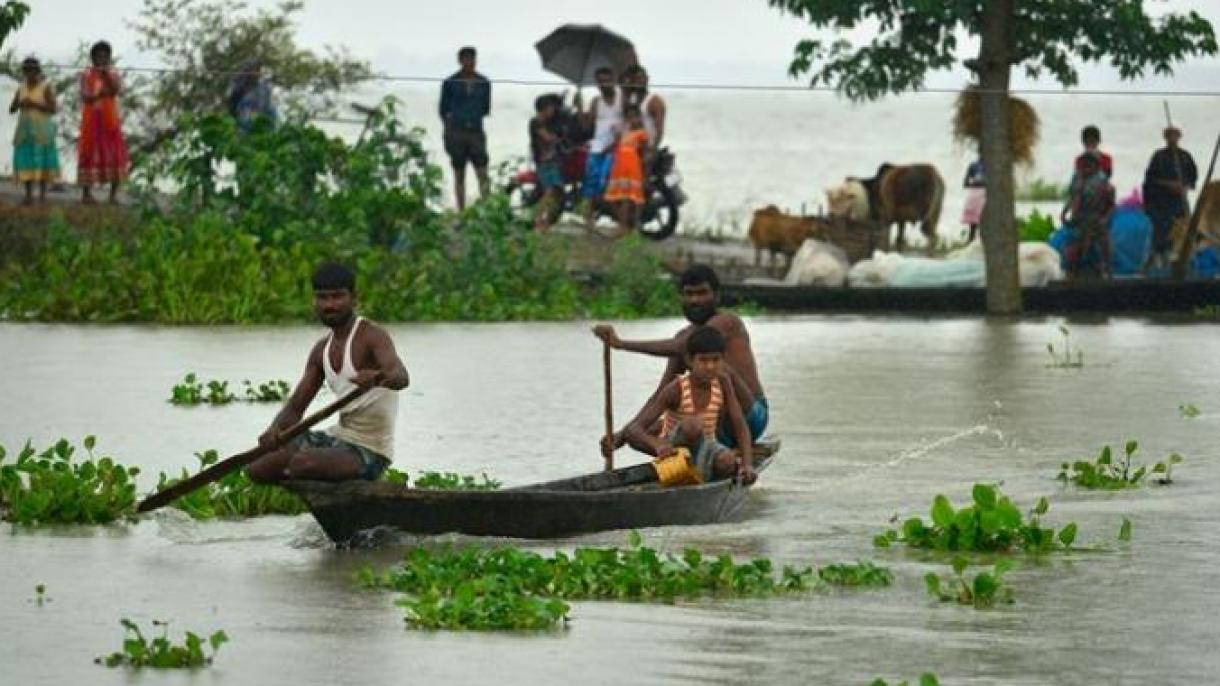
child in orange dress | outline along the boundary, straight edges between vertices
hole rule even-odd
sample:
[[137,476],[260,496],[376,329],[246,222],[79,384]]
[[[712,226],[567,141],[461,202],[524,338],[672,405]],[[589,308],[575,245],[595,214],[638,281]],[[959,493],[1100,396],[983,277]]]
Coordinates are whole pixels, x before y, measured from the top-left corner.
[[634,227],[641,207],[644,203],[644,161],[648,155],[649,138],[645,129],[641,112],[638,107],[628,107],[624,113],[625,130],[620,134],[615,148],[613,164],[608,179],[604,196],[606,202],[616,204],[620,228],[620,236],[630,232]]

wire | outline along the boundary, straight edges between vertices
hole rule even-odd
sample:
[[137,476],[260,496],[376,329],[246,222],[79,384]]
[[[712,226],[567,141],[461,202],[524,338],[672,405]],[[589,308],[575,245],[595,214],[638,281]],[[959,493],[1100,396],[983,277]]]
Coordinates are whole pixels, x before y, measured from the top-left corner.
[[[1005,93],[1015,95],[1060,96],[1171,97],[1220,97],[1220,91],[1208,90],[1061,89],[1049,88],[1014,88],[1004,91],[997,89],[983,89],[975,87],[975,91],[981,93]],[[649,84],[649,89],[677,91],[723,91],[795,93],[839,93],[835,87],[824,85],[767,85],[732,83],[708,83],[658,82]],[[244,73],[236,70],[182,69],[114,66],[122,72],[161,74],[194,73],[233,76]],[[569,88],[575,85],[568,81],[513,78],[489,78],[493,84],[550,88]],[[449,77],[381,74],[370,74],[365,81],[434,84],[439,84]],[[938,87],[927,87],[908,92],[911,94],[959,94],[964,88]],[[82,70],[83,66],[54,64],[43,64],[44,69],[63,71]]]

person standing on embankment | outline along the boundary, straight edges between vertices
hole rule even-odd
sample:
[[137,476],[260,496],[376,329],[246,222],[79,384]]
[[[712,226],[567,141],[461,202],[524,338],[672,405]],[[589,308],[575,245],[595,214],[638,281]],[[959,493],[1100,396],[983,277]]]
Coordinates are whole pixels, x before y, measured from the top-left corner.
[[458,211],[464,210],[466,203],[465,181],[467,164],[473,165],[479,186],[480,196],[484,198],[489,194],[488,158],[483,119],[491,113],[491,82],[476,70],[477,54],[475,48],[467,46],[460,49],[458,55],[460,69],[442,83],[439,111],[444,127],[444,146],[453,170],[455,199]]

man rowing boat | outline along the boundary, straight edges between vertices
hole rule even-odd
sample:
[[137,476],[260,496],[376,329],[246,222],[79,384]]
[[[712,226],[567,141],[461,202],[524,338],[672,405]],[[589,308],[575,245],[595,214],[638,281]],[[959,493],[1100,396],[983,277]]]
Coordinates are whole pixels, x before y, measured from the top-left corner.
[[[740,317],[730,312],[718,309],[720,284],[716,272],[706,265],[696,264],[685,269],[679,281],[683,313],[691,324],[677,332],[673,338],[653,341],[633,341],[620,339],[612,325],[597,325],[592,332],[612,348],[668,358],[668,363],[653,398],[688,368],[684,355],[688,338],[698,327],[706,325],[718,330],[725,338],[725,368],[732,380],[736,398],[743,410],[752,440],[756,441],[763,435],[769,420],[769,407],[760,381],[748,331]],[[649,453],[649,446],[632,441],[623,429],[614,434],[614,450],[629,442],[638,450]],[[722,423],[718,432],[718,441],[729,447],[738,447],[730,426]],[[603,451],[612,448],[603,444]]]
[[287,403],[258,441],[263,445],[273,442],[281,432],[299,422],[324,381],[336,398],[362,387],[372,389],[342,410],[337,424],[324,431],[310,431],[248,466],[249,475],[258,483],[275,483],[289,478],[334,481],[357,479],[376,480],[388,466],[392,457],[398,402],[397,392],[409,386],[409,375],[385,329],[355,314],[356,294],[354,273],[338,263],[325,263],[316,270],[312,278],[315,314],[332,331],[313,346],[303,374]]

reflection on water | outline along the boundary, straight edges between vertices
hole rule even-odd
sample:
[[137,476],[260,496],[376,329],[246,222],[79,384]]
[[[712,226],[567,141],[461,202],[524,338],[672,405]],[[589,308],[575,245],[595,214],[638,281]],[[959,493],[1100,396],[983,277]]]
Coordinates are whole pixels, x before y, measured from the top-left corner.
[[[784,449],[752,495],[750,517],[739,524],[644,531],[649,546],[768,556],[780,565],[876,559],[895,568],[896,584],[885,590],[815,593],[810,597],[664,604],[576,603],[570,628],[537,636],[406,631],[391,596],[353,588],[351,574],[364,564],[389,565],[415,543],[489,544],[465,537],[392,537],[373,550],[333,551],[309,516],[201,524],[167,511],[137,526],[21,530],[0,535],[0,657],[8,684],[123,683],[129,675],[93,666],[91,659],[119,647],[119,618],[172,620],[175,631],[226,629],[233,640],[207,672],[166,677],[174,683],[382,683],[493,680],[506,683],[738,682],[859,684],[934,671],[950,684],[1208,683],[1220,667],[1217,595],[1212,589],[1218,469],[1212,457],[1220,403],[1214,390],[1215,328],[1116,320],[1104,325],[1072,324],[1072,341],[1087,352],[1084,369],[1048,369],[1045,345],[1057,339],[1054,323],[801,317],[757,319],[750,324]],[[165,403],[170,387],[189,370],[210,378],[296,378],[317,329],[0,326],[0,376],[9,392],[0,397],[0,444],[97,434],[100,450],[144,468],[140,484],[151,488],[157,473],[194,465],[193,452],[211,447],[227,454],[249,448],[275,409],[255,406],[183,409]],[[399,468],[486,472],[511,486],[599,469],[600,349],[582,324],[393,326],[415,382],[400,407]],[[1107,544],[1109,551],[1022,561],[1011,575],[1016,605],[984,612],[932,603],[920,579],[934,564],[927,555],[871,549],[871,538],[895,515],[922,514],[937,492],[962,502],[977,480],[1000,481],[1021,505],[1051,496],[1050,524],[1078,521],[1082,543]],[[1065,492],[1053,478],[1060,463],[1131,438],[1140,439],[1143,458],[1152,462],[1175,450],[1187,456],[1174,486],[1111,494]],[[627,417],[655,383],[661,368],[655,360],[619,355],[615,362],[616,417]],[[560,547],[622,544],[622,531],[567,540],[517,543],[544,552]],[[674,329],[674,321],[623,325],[629,336],[656,336]],[[1122,515],[1136,523],[1132,545],[1114,543]],[[1193,421],[1180,418],[1177,405],[1190,402],[1204,412]],[[40,582],[54,600],[40,607],[32,600]]]

